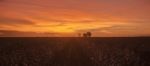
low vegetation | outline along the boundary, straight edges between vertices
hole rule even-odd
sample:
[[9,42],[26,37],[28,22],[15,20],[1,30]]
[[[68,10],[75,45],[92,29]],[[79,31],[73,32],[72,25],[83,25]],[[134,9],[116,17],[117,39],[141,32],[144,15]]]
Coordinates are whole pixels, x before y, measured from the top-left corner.
[[150,66],[150,38],[0,38],[0,66]]

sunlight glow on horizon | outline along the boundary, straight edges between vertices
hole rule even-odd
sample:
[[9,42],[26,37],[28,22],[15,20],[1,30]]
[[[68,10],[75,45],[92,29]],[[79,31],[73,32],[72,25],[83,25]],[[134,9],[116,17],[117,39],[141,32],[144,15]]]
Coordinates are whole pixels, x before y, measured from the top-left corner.
[[111,36],[141,36],[150,35],[150,26],[149,28],[150,22],[150,2],[147,0],[119,0],[115,1],[111,0],[85,0],[87,1],[81,0],[41,0],[2,0],[4,1],[0,1],[0,32],[2,37],[4,33],[5,37],[8,34],[13,36],[14,35],[16,36],[19,32],[19,36],[20,35],[25,32],[30,33],[31,32],[47,34],[50,36],[49,34],[54,34],[57,36],[73,36],[73,34],[81,33],[85,32],[90,31],[97,37],[98,36],[102,36],[106,37]]

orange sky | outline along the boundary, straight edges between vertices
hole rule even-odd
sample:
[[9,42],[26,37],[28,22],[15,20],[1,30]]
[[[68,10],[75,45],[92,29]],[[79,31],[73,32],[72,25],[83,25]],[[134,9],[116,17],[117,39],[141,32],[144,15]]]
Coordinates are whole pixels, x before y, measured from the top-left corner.
[[78,33],[82,33],[84,32],[91,31],[95,37],[110,37],[131,36],[150,36],[150,1],[148,0],[0,0],[0,36],[53,36],[51,37],[77,36]]

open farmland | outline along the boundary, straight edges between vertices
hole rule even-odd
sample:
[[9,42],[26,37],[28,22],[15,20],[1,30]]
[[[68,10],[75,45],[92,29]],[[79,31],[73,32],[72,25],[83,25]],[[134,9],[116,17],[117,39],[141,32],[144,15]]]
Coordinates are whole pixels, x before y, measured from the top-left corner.
[[150,66],[150,38],[0,38],[0,66]]

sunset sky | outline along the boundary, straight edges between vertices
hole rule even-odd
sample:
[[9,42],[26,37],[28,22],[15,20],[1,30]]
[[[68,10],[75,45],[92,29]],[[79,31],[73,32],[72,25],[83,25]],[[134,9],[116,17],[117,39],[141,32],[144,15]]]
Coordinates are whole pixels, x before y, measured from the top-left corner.
[[141,36],[150,36],[150,0],[0,0],[0,36],[3,37],[30,36],[39,36],[60,37],[72,37],[77,36],[78,33],[83,33],[88,31],[92,32],[94,37],[112,37]]

